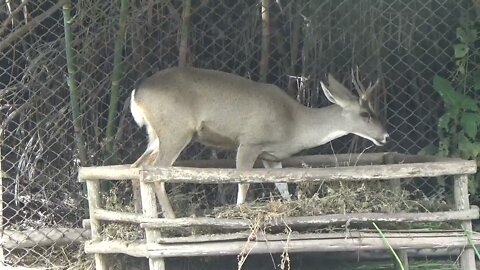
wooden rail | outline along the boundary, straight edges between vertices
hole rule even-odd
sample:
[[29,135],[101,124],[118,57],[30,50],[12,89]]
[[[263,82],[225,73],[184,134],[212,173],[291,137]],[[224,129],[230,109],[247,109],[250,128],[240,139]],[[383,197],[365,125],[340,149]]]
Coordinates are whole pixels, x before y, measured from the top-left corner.
[[[290,252],[331,251],[342,251],[386,249],[383,239],[376,233],[366,233],[337,237],[327,234],[295,236],[266,236],[255,239],[245,238],[245,230],[251,227],[250,221],[238,219],[188,218],[169,219],[159,218],[153,184],[158,181],[173,183],[235,183],[282,182],[293,183],[309,181],[370,181],[387,180],[400,182],[400,178],[425,177],[433,177],[445,175],[454,175],[455,208],[451,211],[427,213],[400,213],[396,214],[374,213],[362,214],[358,213],[274,219],[268,222],[267,226],[289,226],[293,228],[344,223],[380,221],[385,222],[426,222],[457,221],[461,222],[464,230],[471,231],[471,220],[479,217],[478,207],[470,207],[468,200],[468,174],[474,174],[477,169],[476,161],[471,161],[424,156],[415,156],[390,153],[373,153],[375,154],[296,157],[288,159],[283,163],[292,168],[276,169],[256,169],[245,171],[230,169],[234,163],[230,160],[211,161],[186,161],[176,163],[182,166],[195,166],[200,168],[180,167],[158,168],[147,167],[141,168],[131,168],[127,165],[119,166],[80,168],[79,179],[87,182],[90,212],[90,224],[92,232],[92,240],[85,245],[85,252],[95,254],[97,270],[107,269],[105,253],[121,253],[149,258],[151,270],[165,269],[164,258],[184,256],[235,255],[247,248],[252,253],[266,253],[283,252],[286,248]],[[387,237],[392,247],[398,250],[424,248],[461,249],[461,269],[475,269],[473,249],[463,231],[430,233],[417,232],[401,233],[388,233]],[[143,214],[120,213],[103,209],[99,199],[98,180],[129,180],[140,179]],[[139,223],[146,231],[146,241],[129,243],[121,241],[101,241],[100,224],[104,221],[111,221]],[[214,226],[222,228],[241,230],[237,233],[212,236],[212,241],[203,236],[184,238],[166,238],[159,234],[159,228],[180,226]],[[471,236],[473,243],[480,244],[480,236],[475,233]],[[315,168],[295,168],[306,164]],[[212,165],[224,169],[211,169]]]
[[372,165],[368,166],[348,167],[322,168],[311,168],[303,169],[297,168],[271,169],[255,169],[247,171],[241,171],[233,169],[192,168],[180,167],[160,168],[156,167],[144,168],[147,173],[144,180],[145,182],[166,181],[170,183],[251,183],[277,183],[281,182],[288,183],[337,181],[375,181],[401,178],[420,177],[433,177],[445,175],[449,175],[472,174],[476,172],[476,161],[453,160],[451,161],[429,162],[424,163],[412,164]]
[[[138,241],[127,243],[119,240],[96,242],[90,241],[85,244],[85,252],[90,253],[99,253],[103,254],[116,253],[124,253],[138,257],[180,257],[203,256],[237,255],[243,250],[249,250],[251,254],[270,253],[280,253],[286,250],[290,252],[327,252],[373,250],[384,250],[388,249],[383,240],[377,233],[370,233],[352,232],[347,234],[333,233],[309,234],[308,238],[302,235],[298,238],[294,235],[263,235],[252,241],[248,241],[247,237],[234,239],[233,242],[229,239],[212,241],[161,244],[153,243],[146,244]],[[462,249],[471,246],[463,232],[412,233],[397,233],[393,232],[385,234],[392,247],[399,249],[414,249],[431,248]],[[480,235],[476,233],[472,236],[473,242],[480,243]]]
[[[336,214],[330,214],[319,216],[290,217],[273,218],[264,225],[268,227],[283,227],[286,225],[295,228],[346,223],[386,222],[400,222],[404,223],[423,222],[432,222],[455,221],[471,220],[480,218],[478,206],[471,206],[471,208],[463,210],[425,213],[358,213]],[[142,228],[171,228],[189,226],[193,226],[214,227],[228,229],[248,229],[253,224],[248,220],[205,217],[193,218],[177,218],[173,219],[165,218],[146,218],[142,214],[128,213],[124,213],[99,209],[93,210],[93,218],[104,221],[125,222],[141,224]]]

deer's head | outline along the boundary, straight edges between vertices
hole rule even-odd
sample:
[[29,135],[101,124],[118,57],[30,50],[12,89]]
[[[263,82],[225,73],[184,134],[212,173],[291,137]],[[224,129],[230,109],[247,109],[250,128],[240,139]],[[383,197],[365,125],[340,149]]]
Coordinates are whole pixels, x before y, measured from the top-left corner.
[[342,108],[342,120],[345,121],[342,125],[347,129],[343,131],[357,135],[369,140],[379,146],[383,145],[386,143],[389,136],[385,128],[375,112],[371,102],[371,100],[373,93],[379,84],[379,80],[365,88],[361,82],[358,75],[358,67],[355,73],[352,69],[352,81],[358,94],[358,98],[342,84],[338,81],[330,74],[328,74],[328,87],[322,81],[321,84],[322,88],[328,100],[336,104]]

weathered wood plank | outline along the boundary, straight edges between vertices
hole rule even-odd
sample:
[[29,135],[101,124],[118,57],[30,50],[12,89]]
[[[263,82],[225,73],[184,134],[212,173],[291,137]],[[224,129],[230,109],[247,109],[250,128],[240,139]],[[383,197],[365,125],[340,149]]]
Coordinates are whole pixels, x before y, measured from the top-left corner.
[[[303,164],[319,166],[346,166],[363,165],[382,164],[384,155],[394,153],[366,153],[362,154],[348,154],[326,155],[317,155],[297,156],[286,159],[282,162],[284,167],[302,167]],[[139,168],[131,168],[130,164],[125,165],[98,166],[86,167],[80,167],[78,177],[80,182],[87,180],[97,180],[101,179],[106,180],[122,180],[139,179]],[[205,168],[235,168],[235,160],[231,159],[222,159],[218,160],[191,160],[175,161],[174,166]],[[259,168],[263,168],[262,162],[258,160],[255,164],[255,167]]]
[[146,245],[144,241],[132,241],[112,240],[107,241],[86,241],[84,249],[86,254],[107,254],[120,253],[129,255],[135,257],[147,257],[147,252]]
[[300,169],[296,168],[272,169],[255,169],[247,171],[241,171],[234,169],[187,168],[185,167],[170,167],[166,168],[152,167],[145,168],[145,181],[149,182],[162,181],[173,183],[275,183],[282,182],[293,183],[309,181],[313,182],[326,181],[343,181],[378,180],[411,177],[433,177],[443,175],[474,174],[477,169],[475,161],[459,160],[451,160],[453,161],[430,162],[414,164],[399,164],[350,167],[320,168]]
[[[99,181],[92,181],[88,180],[86,183],[87,187],[87,192],[89,209],[89,213],[92,217],[94,211],[102,207],[100,197],[101,192],[100,191],[100,185]],[[101,224],[99,220],[91,217],[90,221],[91,235],[91,240],[96,241],[101,240],[101,236],[100,232],[101,228]],[[94,254],[96,269],[100,270],[104,270],[108,269],[108,259],[104,255],[100,254]]]
[[[320,216],[300,217],[293,217],[275,218],[265,224],[268,226],[275,227],[288,225],[295,228],[308,226],[344,223],[380,222],[429,222],[455,220],[469,220],[479,218],[479,211],[478,207],[474,206],[470,209],[465,210],[425,213],[396,213],[392,214],[380,213],[361,213],[339,214],[333,214]],[[188,226],[208,226],[235,229],[248,229],[251,225],[251,221],[242,219],[225,219],[204,217],[202,218],[184,218],[168,219],[164,218],[150,219],[142,219],[146,222],[140,225],[145,228],[158,228]]]
[[[242,241],[216,242],[200,243],[176,244],[152,244],[148,246],[148,255],[151,257],[179,257],[202,256],[237,255],[243,250],[249,250],[249,254],[276,253],[280,253],[287,249],[289,253],[304,252],[322,252],[345,251],[374,250],[383,250],[388,249],[380,236],[373,238],[355,238],[349,237],[345,238],[331,239],[291,240],[287,242],[283,240],[263,242],[252,241],[248,242]],[[390,234],[388,237],[390,245],[397,250],[408,249],[431,248],[462,248],[469,245],[465,236],[445,237],[424,237],[398,238]],[[474,243],[480,243],[480,237],[476,234],[473,238]]]
[[[459,159],[443,158],[428,156],[407,155],[387,152],[387,153],[342,154],[332,155],[319,155],[297,156],[286,159],[282,162],[284,167],[302,167],[303,164],[315,166],[353,167],[371,165],[375,164],[379,165],[384,163],[386,158],[394,161],[394,163],[414,163],[437,162],[459,162],[463,161]],[[139,179],[139,168],[131,168],[130,165],[112,165],[114,166],[84,167],[79,168],[79,181],[92,180],[122,180]],[[230,159],[222,160],[189,160],[176,162],[175,166],[193,167],[200,168],[235,168],[235,161]],[[255,167],[262,168],[261,162],[258,161]]]
[[79,169],[78,178],[80,182],[88,180],[126,180],[139,179],[140,175],[140,168],[131,168],[130,165],[113,165],[111,166],[87,167],[80,167]]
[[130,213],[113,211],[101,209],[95,209],[93,212],[93,217],[100,220],[109,221],[123,222],[134,223],[140,223],[145,221],[146,220],[143,216],[142,214],[134,213]]
[[[459,210],[468,209],[470,206],[469,202],[468,183],[468,175],[460,175],[455,177],[454,186],[454,196],[456,205],[456,209]],[[476,269],[475,262],[475,256],[473,248],[466,248],[461,255],[460,259],[461,269],[463,270],[472,269]],[[465,220],[462,224],[464,230],[468,232],[472,232],[472,225],[471,220]]]
[[[149,244],[148,247],[144,242],[138,241],[128,242],[117,240],[104,241],[102,242],[88,241],[84,244],[86,253],[97,253],[101,254],[118,253],[126,254],[137,257],[145,257],[149,256],[158,257],[214,256],[223,255],[238,255],[243,248],[252,248],[251,254],[270,253],[279,253],[284,250],[286,243],[285,239],[286,235],[280,237],[276,237],[268,236],[268,241],[252,241],[248,244],[245,240],[239,241],[194,243],[178,244]],[[379,235],[374,233],[361,233],[357,232],[350,234],[343,234],[337,233],[334,237],[329,234],[318,234],[317,239],[291,239],[287,247],[290,252],[360,251],[377,250],[384,250],[388,249]],[[394,248],[399,250],[406,249],[431,249],[433,245],[437,249],[446,249],[450,250],[461,249],[469,245],[468,241],[462,233],[405,233],[389,233],[387,235],[389,242]],[[475,233],[472,237],[473,243],[480,244],[480,235]]]
[[[369,232],[352,230],[354,231],[331,233],[303,233],[293,232],[290,234],[263,234],[265,233],[257,234],[252,240],[259,242],[277,241],[296,240],[332,239],[357,238],[378,238],[379,236],[377,232]],[[246,241],[251,235],[250,231],[224,234],[204,235],[195,235],[183,237],[160,238],[155,242],[162,244],[195,243],[210,242],[218,242],[236,240],[241,240]],[[408,232],[386,231],[383,233],[388,237],[393,236],[397,238],[428,237],[428,238],[437,237],[460,237],[464,236],[464,232],[433,231],[431,232]]]
[[459,158],[442,157],[438,156],[424,155],[414,155],[395,153],[387,153],[384,158],[390,159],[392,160],[394,164],[416,163],[433,162],[452,161],[459,160],[463,160]]
[[[290,157],[282,161],[282,167],[301,167],[305,165],[325,167],[326,166],[357,166],[364,165],[383,164],[383,157],[386,155],[396,155],[396,153],[384,152],[380,153],[360,153],[325,155],[307,155]],[[204,168],[235,168],[235,159],[219,159],[217,160],[183,160],[174,162],[174,166]],[[263,163],[259,160],[257,160],[254,167],[259,168],[263,168]]]
[[[301,167],[305,164],[315,167],[326,167],[351,166],[376,165],[385,164],[385,158],[391,159],[393,164],[406,163],[418,163],[442,161],[458,160],[459,159],[425,155],[413,155],[401,154],[394,152],[383,152],[381,153],[354,153],[346,154],[324,155],[316,155],[296,156],[288,158],[282,161],[283,167]],[[217,160],[183,160],[175,162],[173,166],[204,168],[235,168],[235,160],[231,159],[221,159]],[[263,168],[262,164],[258,159],[254,166],[257,168]]]
[[[147,183],[144,181],[145,173],[141,171],[140,178],[140,187],[142,204],[142,208],[143,218],[151,218],[155,219],[158,218],[158,212],[156,202],[156,197],[154,189],[154,183]],[[154,244],[156,240],[161,236],[159,231],[154,229],[145,228],[145,235],[147,246]],[[164,258],[155,258],[149,257],[149,268],[152,270],[165,270],[165,263]],[[162,203],[161,199],[159,203]]]

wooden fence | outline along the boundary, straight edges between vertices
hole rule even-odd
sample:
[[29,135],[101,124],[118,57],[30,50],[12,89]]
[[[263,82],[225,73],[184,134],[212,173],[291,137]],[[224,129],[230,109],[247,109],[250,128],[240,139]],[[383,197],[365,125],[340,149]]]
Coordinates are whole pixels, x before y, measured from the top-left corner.
[[[471,243],[480,244],[480,235],[473,233],[471,220],[480,218],[478,207],[468,205],[468,175],[476,173],[477,166],[475,161],[471,161],[424,156],[414,156],[391,153],[376,153],[357,155],[327,155],[296,157],[285,160],[283,169],[255,169],[248,171],[239,171],[232,169],[234,165],[233,161],[227,160],[177,162],[177,167],[161,168],[151,167],[131,168],[127,165],[98,167],[85,167],[80,169],[79,180],[87,182],[92,240],[85,243],[85,252],[95,254],[97,270],[108,269],[108,253],[121,253],[133,256],[149,258],[150,270],[166,269],[164,259],[170,257],[236,255],[247,249],[250,254],[269,253],[280,253],[288,250],[289,253],[304,252],[357,251],[388,249],[382,237],[375,232],[267,234],[252,239],[247,230],[251,227],[250,221],[241,219],[195,218],[178,218],[174,219],[160,218],[153,187],[153,183],[160,181],[175,183],[263,183],[287,182],[288,183],[330,181],[372,181],[387,180],[392,182],[393,189],[398,185],[401,178],[430,177],[454,175],[454,207],[451,211],[424,213],[356,213],[271,219],[267,226],[288,226],[294,230],[298,228],[324,225],[363,222],[433,222],[456,221],[461,225],[457,231],[427,231],[410,230],[385,232],[385,236],[391,246],[399,252],[406,261],[408,249],[446,249],[459,251],[462,270],[475,269],[475,258]],[[125,213],[107,210],[101,205],[100,180],[131,180],[140,179],[143,214]],[[142,241],[128,241],[117,240],[103,241],[100,228],[102,222],[124,222],[140,224],[145,230],[146,239]],[[169,237],[161,236],[159,228],[180,227],[215,227],[219,229],[236,229],[240,232],[218,234],[205,236]],[[322,168],[291,168],[300,167],[302,162]],[[469,240],[465,233],[471,235]]]

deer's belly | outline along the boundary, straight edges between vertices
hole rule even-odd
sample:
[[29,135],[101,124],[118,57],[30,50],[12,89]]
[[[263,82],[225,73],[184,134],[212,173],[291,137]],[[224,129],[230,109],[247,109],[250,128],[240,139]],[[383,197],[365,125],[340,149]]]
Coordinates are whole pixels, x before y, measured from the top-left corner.
[[230,136],[214,129],[210,127],[203,123],[202,123],[195,133],[194,139],[199,142],[205,145],[213,147],[220,148],[228,150],[236,150],[237,146],[237,142]]

